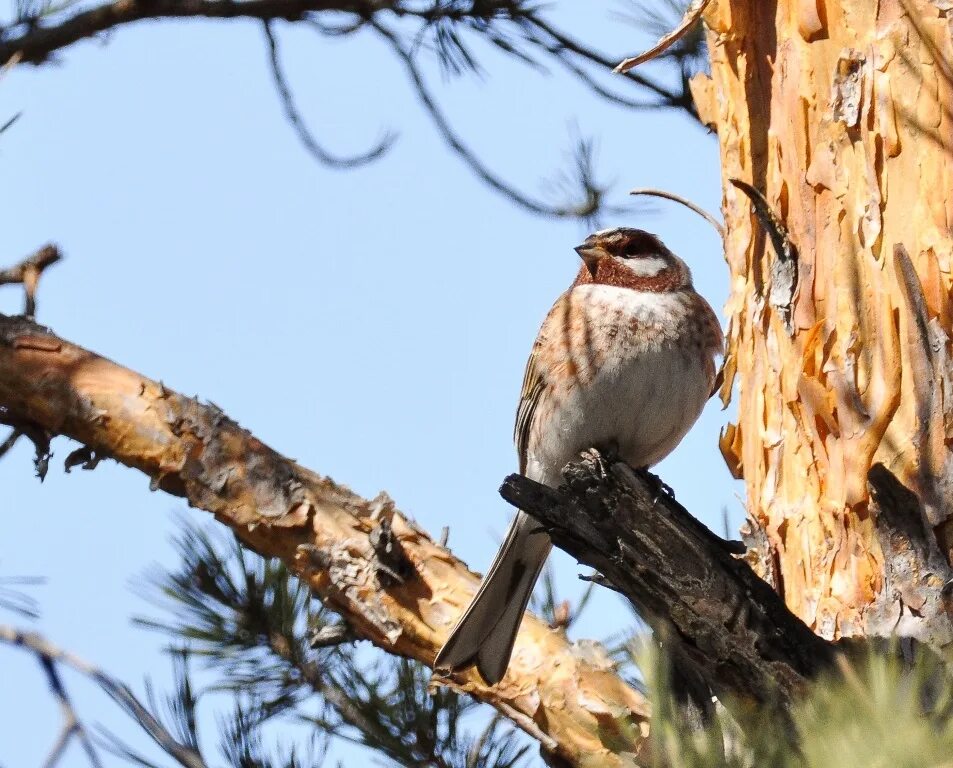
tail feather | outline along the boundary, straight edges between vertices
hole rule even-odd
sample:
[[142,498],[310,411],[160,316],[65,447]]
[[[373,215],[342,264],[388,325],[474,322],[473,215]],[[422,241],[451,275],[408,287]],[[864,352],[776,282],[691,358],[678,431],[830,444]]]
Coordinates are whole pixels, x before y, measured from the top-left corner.
[[552,541],[532,517],[521,511],[516,516],[476,596],[453,630],[434,662],[434,668],[456,670],[475,664],[482,678],[489,684],[495,684],[505,675],[520,624],[539,574],[552,547]]

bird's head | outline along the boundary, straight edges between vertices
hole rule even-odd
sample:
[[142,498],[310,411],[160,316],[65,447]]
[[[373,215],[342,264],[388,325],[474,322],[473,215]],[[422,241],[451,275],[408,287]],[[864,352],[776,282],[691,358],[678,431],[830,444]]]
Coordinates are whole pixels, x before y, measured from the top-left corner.
[[657,236],[643,230],[624,227],[619,227],[594,233],[575,249],[585,263],[574,284],[602,284],[654,292],[666,292],[692,287],[691,274],[686,264],[669,250]]

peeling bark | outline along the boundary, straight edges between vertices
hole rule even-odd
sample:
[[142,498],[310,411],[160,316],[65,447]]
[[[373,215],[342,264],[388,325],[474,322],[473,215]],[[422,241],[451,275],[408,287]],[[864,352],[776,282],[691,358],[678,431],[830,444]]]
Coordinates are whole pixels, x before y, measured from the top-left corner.
[[[692,86],[703,121],[718,129],[724,183],[725,250],[733,281],[726,311],[730,319],[723,399],[739,384],[739,421],[724,433],[720,446],[730,467],[746,481],[750,525],[763,533],[762,574],[773,582],[793,611],[825,638],[900,632],[941,648],[953,641],[949,619],[936,597],[951,575],[953,396],[950,361],[953,318],[953,13],[949,4],[921,0],[769,0],[717,0],[705,13],[712,64],[711,80],[701,76]],[[774,295],[778,260],[746,197],[727,181],[738,177],[762,193],[790,235],[797,252],[797,288],[789,319],[766,297]],[[918,531],[915,545],[900,545],[896,531]],[[883,499],[905,501],[887,513]]]
[[[211,512],[257,553],[282,559],[327,605],[342,615],[355,633],[389,652],[431,664],[454,622],[475,593],[480,578],[399,511],[385,493],[370,501],[276,453],[212,405],[201,403],[68,342],[26,319],[0,316],[0,420],[27,422],[51,433],[69,436],[87,446],[98,459],[108,457],[146,473],[152,487],[185,498],[190,505]],[[445,681],[489,704],[540,741],[545,749],[571,765],[594,768],[636,765],[645,745],[650,709],[642,696],[616,676],[611,666],[572,646],[563,635],[529,614],[523,623],[509,671],[499,686],[487,687],[473,671]]]

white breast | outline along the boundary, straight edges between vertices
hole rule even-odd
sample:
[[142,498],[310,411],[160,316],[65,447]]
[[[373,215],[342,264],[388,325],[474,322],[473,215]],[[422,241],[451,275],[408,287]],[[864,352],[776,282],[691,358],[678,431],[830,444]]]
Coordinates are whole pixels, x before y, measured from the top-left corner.
[[[601,353],[575,381],[543,371],[550,385],[536,412],[527,452],[527,474],[543,483],[558,485],[562,467],[586,448],[613,443],[618,445],[621,457],[633,467],[652,466],[671,452],[699,416],[711,390],[710,367],[697,341],[698,325],[689,310],[693,306],[683,293],[656,293],[599,285],[582,285],[562,299],[571,303],[571,313],[581,325],[590,346]],[[557,305],[541,331],[548,346],[555,343],[565,358],[570,330]],[[559,359],[559,352],[545,358],[551,370]]]

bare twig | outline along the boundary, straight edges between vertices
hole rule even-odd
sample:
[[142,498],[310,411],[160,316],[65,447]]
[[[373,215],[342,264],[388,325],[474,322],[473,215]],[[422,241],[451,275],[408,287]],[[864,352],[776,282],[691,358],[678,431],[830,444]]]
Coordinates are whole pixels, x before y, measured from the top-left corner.
[[22,59],[22,52],[16,52],[5,61],[0,68],[0,78],[5,77]]
[[271,26],[272,20],[267,20],[262,24],[269,51],[269,63],[276,88],[288,121],[291,125],[305,149],[322,164],[338,169],[352,169],[377,160],[387,152],[395,141],[396,135],[389,132],[384,135],[373,148],[363,153],[349,156],[342,156],[334,154],[323,148],[306,124],[296,105],[293,93],[281,66],[278,40]]
[[28,317],[34,317],[36,308],[35,294],[40,276],[45,269],[61,259],[62,255],[57,246],[51,244],[47,244],[13,267],[0,271],[0,285],[7,284],[22,284],[25,292],[25,305],[24,314]]
[[[423,48],[433,48],[441,65],[454,72],[479,71],[480,65],[467,40],[467,36],[503,51],[508,57],[539,70],[545,69],[540,60],[555,60],[595,95],[628,109],[682,109],[697,120],[697,114],[683,73],[681,85],[671,88],[646,77],[629,72],[609,86],[599,81],[600,74],[610,75],[615,60],[551,24],[538,9],[521,0],[482,0],[474,3],[412,2],[405,0],[244,0],[237,2],[218,0],[113,0],[85,10],[60,9],[41,18],[24,18],[0,30],[0,63],[20,61],[39,65],[70,45],[141,20],[200,18],[220,19],[243,18],[262,21],[268,47],[270,69],[285,116],[306,150],[320,162],[334,168],[353,168],[376,160],[390,148],[396,137],[388,132],[366,152],[343,156],[329,151],[318,139],[299,110],[287,76],[281,65],[279,40],[272,25],[277,19],[307,25],[326,38],[347,35],[372,25],[385,36],[407,70],[425,110],[452,151],[458,154],[475,174],[490,187],[524,209],[547,217],[594,219],[597,211],[604,211],[605,190],[586,179],[581,200],[550,204],[543,199],[517,191],[504,177],[491,171],[458,136],[424,82],[416,53]],[[619,85],[633,86],[637,91],[631,99]]]
[[63,724],[59,735],[44,763],[44,768],[53,768],[65,752],[71,738],[75,737],[80,743],[87,756],[90,764],[95,768],[102,768],[102,764],[85,728],[79,719],[69,698],[54,662],[48,655],[37,654],[39,663],[46,673],[50,689],[60,706],[63,719]]
[[[21,112],[17,112],[12,116],[5,121],[0,127],[0,134],[4,133],[7,130],[11,127],[18,121],[22,114]],[[0,77],[2,77],[2,69],[0,69]]]
[[422,104],[444,141],[471,169],[485,183],[523,209],[536,214],[556,218],[585,218],[594,215],[599,207],[603,190],[599,189],[589,180],[591,188],[596,192],[587,194],[587,199],[574,205],[551,206],[530,197],[514,189],[490,170],[460,138],[441,110],[426,84],[422,74],[411,52],[406,49],[395,32],[375,21],[371,24],[387,42],[403,64]]
[[14,428],[0,445],[0,459],[13,448],[17,441],[23,434]]
[[197,751],[176,741],[172,736],[132,693],[127,686],[76,656],[57,647],[37,633],[21,631],[13,627],[0,625],[0,642],[23,648],[34,653],[47,673],[51,689],[58,699],[64,712],[64,728],[45,765],[49,768],[55,763],[69,739],[73,735],[80,739],[92,765],[97,767],[101,765],[85,730],[81,724],[67,696],[58,673],[57,664],[63,664],[79,672],[92,680],[131,716],[146,732],[158,746],[185,768],[207,768],[205,762]]
[[11,589],[10,586],[33,586],[44,583],[44,579],[40,577],[9,576],[11,577],[0,577],[0,608],[14,612],[31,619],[36,619],[40,615],[38,602],[31,596],[15,589]]
[[[532,14],[530,18],[534,26],[546,33],[564,49],[592,63],[612,71],[615,66],[610,58],[600,53],[591,50],[555,28],[536,14]],[[691,115],[697,118],[693,103],[689,94],[679,93],[660,85],[645,77],[632,72],[624,72],[623,76],[659,96],[664,102],[658,106],[669,106],[683,108]]]
[[202,17],[213,18],[299,19],[309,11],[336,10],[349,10],[345,3],[334,0],[246,0],[240,3],[211,0],[149,0],[141,1],[115,0],[115,1],[77,12],[59,20],[50,26],[25,25],[21,34],[9,37],[0,44],[0,62],[5,63],[18,55],[23,63],[42,64],[54,53],[82,40],[106,31],[145,19]]
[[[509,0],[473,4],[470,8],[436,3],[422,7],[409,6],[399,0],[246,0],[239,3],[214,0],[116,0],[55,20],[49,27],[38,24],[21,24],[22,30],[19,34],[10,34],[16,27],[8,28],[8,38],[0,43],[0,65],[16,58],[26,63],[41,64],[53,54],[79,41],[119,27],[145,19],[204,17],[209,18],[247,18],[265,21],[283,19],[290,21],[314,20],[308,15],[323,12],[353,13],[357,19],[353,24],[333,27],[335,34],[355,31],[380,12],[387,11],[398,17],[415,17],[429,26],[443,21],[458,22],[472,20],[476,26],[484,26],[492,19],[522,20],[524,38],[527,42],[551,53],[562,50],[610,72],[614,65],[613,60],[554,27],[535,12]],[[626,77],[635,84],[655,94],[663,100],[661,106],[681,107],[694,114],[690,99],[686,100],[686,94],[673,91],[643,76],[627,73]],[[324,30],[328,26],[318,22],[318,28]]]
[[722,224],[715,219],[713,215],[688,199],[674,193],[663,190],[651,188],[640,188],[632,190],[629,194],[636,196],[654,196],[674,201],[683,205],[702,217],[716,230],[721,238],[724,239],[724,228]]
[[701,17],[710,0],[693,0],[687,9],[679,25],[669,33],[664,36],[650,49],[634,57],[627,58],[615,67],[614,71],[621,74],[626,73],[638,65],[654,58],[661,54],[684,36]]
[[559,46],[554,45],[550,50],[563,66],[594,92],[599,96],[616,105],[630,109],[641,110],[657,109],[672,106],[667,101],[647,101],[641,100],[637,101],[624,97],[619,94],[609,90],[597,82],[583,67],[578,64]]
[[484,183],[527,211],[547,217],[592,219],[605,210],[605,189],[584,178],[580,200],[547,202],[534,195],[524,194],[482,162],[449,123],[423,79],[417,57],[418,49],[434,48],[441,65],[456,73],[480,68],[466,35],[503,51],[509,57],[537,69],[545,69],[536,58],[555,60],[596,95],[628,109],[679,108],[698,118],[684,78],[681,87],[671,88],[631,72],[615,83],[632,86],[639,92],[631,99],[616,86],[601,84],[599,74],[610,74],[615,60],[552,25],[538,9],[520,0],[482,0],[478,3],[412,2],[405,0],[244,0],[240,3],[220,0],[115,0],[82,11],[61,10],[37,19],[22,19],[0,31],[0,64],[17,60],[37,65],[76,42],[144,19],[203,18],[217,19],[242,18],[262,21],[268,47],[270,69],[285,116],[306,150],[321,163],[336,168],[353,168],[376,160],[390,148],[396,136],[388,132],[366,152],[344,157],[325,149],[300,112],[288,78],[281,65],[279,40],[272,25],[277,19],[306,24],[326,38],[351,34],[366,27],[374,27],[384,36],[405,67],[423,107],[446,143]]

